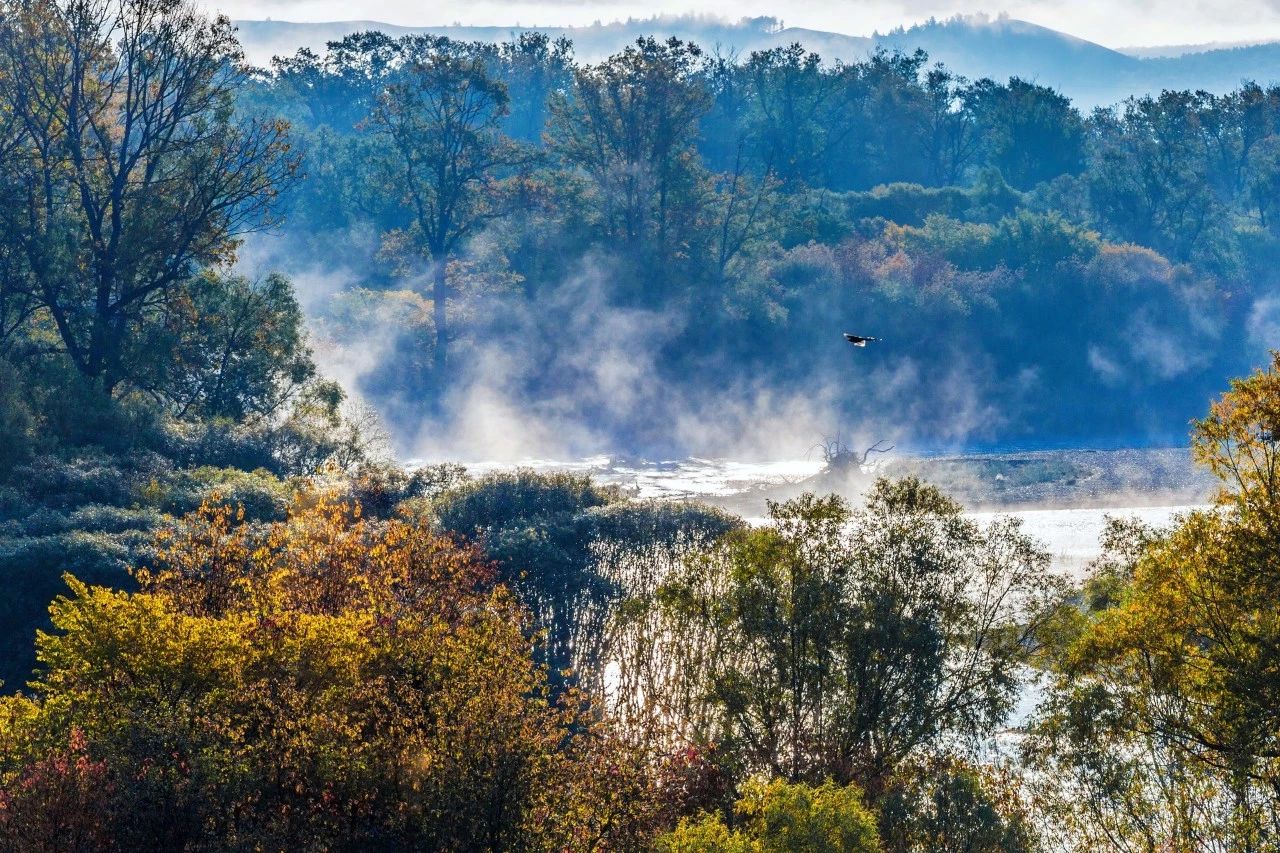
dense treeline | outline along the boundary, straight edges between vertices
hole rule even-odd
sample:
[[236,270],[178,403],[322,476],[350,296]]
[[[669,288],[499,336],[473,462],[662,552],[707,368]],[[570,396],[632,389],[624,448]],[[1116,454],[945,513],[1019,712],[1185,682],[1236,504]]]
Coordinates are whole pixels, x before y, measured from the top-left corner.
[[[1280,91],[1248,84],[1228,96],[1173,91],[1082,115],[1063,95],[1026,81],[967,81],[917,55],[879,53],[860,63],[827,63],[798,45],[737,57],[709,56],[691,44],[647,38],[598,65],[575,65],[571,45],[529,33],[499,45],[366,33],[276,62],[240,100],[245,113],[289,117],[301,149],[305,180],[281,200],[289,215],[276,261],[302,273],[351,269],[340,293],[322,292],[314,307],[326,343],[364,354],[372,327],[386,340],[357,380],[396,426],[419,423],[424,400],[461,399],[500,363],[500,393],[533,411],[546,399],[607,424],[602,431],[634,449],[662,445],[670,424],[616,400],[650,399],[639,380],[610,383],[581,365],[608,334],[616,361],[643,361],[672,406],[715,417],[692,402],[726,386],[742,397],[766,388],[814,398],[828,392],[836,412],[864,413],[868,397],[898,417],[911,414],[914,437],[924,443],[1165,439],[1178,434],[1219,381],[1263,357],[1274,322],[1275,197]],[[838,340],[844,326],[881,332],[893,351],[852,371]],[[613,323],[630,325],[633,345],[618,344]],[[911,400],[894,390],[909,375]]]

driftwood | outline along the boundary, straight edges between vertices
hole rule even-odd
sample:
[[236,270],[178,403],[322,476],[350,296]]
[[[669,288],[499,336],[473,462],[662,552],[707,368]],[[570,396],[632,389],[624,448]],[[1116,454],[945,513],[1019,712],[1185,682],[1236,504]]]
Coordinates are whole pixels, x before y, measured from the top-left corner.
[[859,469],[866,465],[872,454],[882,454],[887,453],[895,449],[896,445],[883,446],[888,440],[880,440],[865,449],[860,455],[843,442],[841,436],[837,434],[836,438],[826,437],[815,447],[821,450],[827,471],[845,471],[856,465]]

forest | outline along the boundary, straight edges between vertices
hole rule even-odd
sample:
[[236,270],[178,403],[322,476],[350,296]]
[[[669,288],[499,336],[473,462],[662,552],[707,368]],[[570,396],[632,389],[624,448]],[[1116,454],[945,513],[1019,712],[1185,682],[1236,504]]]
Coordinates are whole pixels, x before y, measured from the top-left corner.
[[[1183,443],[1187,425],[1222,381],[1264,360],[1277,321],[1274,211],[1278,90],[1248,84],[1228,96],[1173,91],[1082,115],[1060,94],[1025,81],[960,80],[922,55],[877,53],[863,63],[827,63],[798,45],[739,57],[709,56],[691,44],[647,39],[594,66],[575,65],[571,45],[530,34],[499,45],[361,34],[332,45],[322,57],[303,51],[258,75],[241,99],[248,114],[288,118],[305,178],[280,196],[281,231],[255,257],[292,274],[315,319],[317,341],[357,368],[348,383],[379,411],[402,447],[414,452],[426,417],[437,434],[485,400],[545,431],[572,436],[572,452],[707,452],[758,421],[761,400],[820,401],[826,432],[839,423],[894,430],[921,447]],[[838,335],[847,328],[885,340],[885,348],[853,367]],[[406,63],[420,69],[410,81],[390,81]]]
[[[654,36],[594,65],[575,61],[572,44],[527,33],[503,45],[364,33],[254,69],[245,62],[232,24],[179,0],[0,0],[0,850],[29,851],[955,851],[1270,851],[1280,847],[1280,355],[1266,353],[1280,323],[1280,89],[1246,83],[1229,96],[1170,91],[1083,114],[1059,93],[1026,81],[963,80],[917,52],[830,63],[798,46],[729,57]],[[1187,442],[1220,487],[1213,503],[1160,528],[1114,519],[1084,580],[1066,578],[1014,517],[977,522],[951,497],[919,478],[869,479],[858,498],[811,494],[773,503],[759,526],[698,501],[643,500],[581,475],[400,462],[470,408],[498,398],[576,450],[612,443],[640,453],[721,441],[766,408],[819,399],[833,415],[937,445]],[[885,345],[853,372],[841,330],[872,321]]]

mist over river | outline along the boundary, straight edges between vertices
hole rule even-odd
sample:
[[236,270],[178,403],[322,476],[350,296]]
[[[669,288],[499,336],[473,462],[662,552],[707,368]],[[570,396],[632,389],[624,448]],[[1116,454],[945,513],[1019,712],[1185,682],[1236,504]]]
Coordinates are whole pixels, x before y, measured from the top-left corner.
[[528,458],[516,462],[483,460],[465,463],[473,476],[511,468],[570,471],[619,487],[639,499],[697,499],[723,507],[756,524],[764,522],[768,500],[783,500],[805,491],[838,492],[855,500],[877,475],[898,476],[911,473],[938,484],[972,510],[967,515],[983,524],[1002,514],[1015,517],[1052,557],[1054,569],[1078,578],[1100,551],[1100,537],[1108,516],[1136,517],[1148,525],[1167,526],[1178,514],[1207,504],[1209,480],[1192,466],[1187,452],[1180,449],[1136,449],[1100,451],[1082,450],[923,456],[891,455],[835,476],[817,452],[801,458],[764,461],[691,457],[661,462],[606,454],[571,460]]

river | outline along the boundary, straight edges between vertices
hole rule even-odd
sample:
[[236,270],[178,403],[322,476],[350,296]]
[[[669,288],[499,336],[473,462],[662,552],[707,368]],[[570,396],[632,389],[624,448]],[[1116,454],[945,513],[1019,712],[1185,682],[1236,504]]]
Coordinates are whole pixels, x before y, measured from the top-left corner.
[[[782,495],[806,487],[806,481],[823,472],[822,460],[811,458],[765,461],[745,461],[694,457],[667,461],[651,461],[603,455],[574,460],[526,459],[518,463],[483,461],[469,463],[466,468],[474,474],[515,467],[572,471],[591,475],[596,481],[617,485],[639,498],[691,498],[707,500],[737,512],[755,524],[762,521],[763,496]],[[1035,538],[1051,554],[1055,568],[1078,578],[1100,550],[1100,538],[1107,516],[1134,516],[1151,525],[1165,526],[1178,514],[1202,505],[1202,500],[1188,499],[1163,501],[1140,493],[1127,494],[1133,501],[1099,499],[1098,506],[1080,506],[1077,499],[1070,508],[1014,506],[1008,509],[967,513],[982,523],[1002,514],[1020,518],[1026,532]],[[983,459],[1008,458],[992,456]]]

